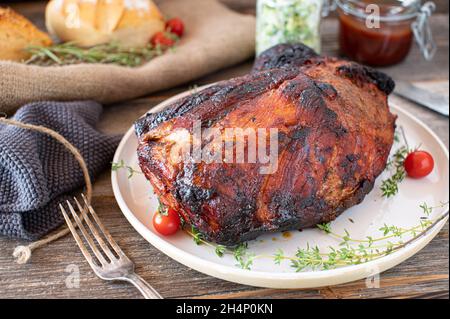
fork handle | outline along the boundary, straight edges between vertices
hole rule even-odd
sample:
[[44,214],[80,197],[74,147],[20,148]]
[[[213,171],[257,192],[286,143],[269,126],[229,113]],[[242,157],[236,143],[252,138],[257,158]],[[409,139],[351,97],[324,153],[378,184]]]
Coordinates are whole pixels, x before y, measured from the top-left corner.
[[163,297],[149,284],[141,277],[138,275],[134,273],[132,273],[123,278],[125,279],[125,280],[133,284],[141,293],[144,297],[146,299],[163,299]]

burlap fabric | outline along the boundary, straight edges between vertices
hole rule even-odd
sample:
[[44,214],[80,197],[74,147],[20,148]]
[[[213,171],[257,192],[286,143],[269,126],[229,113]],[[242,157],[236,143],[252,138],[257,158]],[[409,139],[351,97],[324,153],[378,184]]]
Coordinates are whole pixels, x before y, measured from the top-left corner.
[[252,16],[237,14],[215,0],[160,0],[160,8],[167,17],[181,17],[186,25],[186,33],[174,52],[168,52],[140,67],[132,68],[110,65],[88,64],[48,67],[33,66],[10,62],[0,61],[0,111],[11,113],[21,106],[29,102],[45,100],[66,101],[91,99],[106,104],[131,99],[188,82],[207,74],[243,61],[254,54],[254,44],[255,20]]

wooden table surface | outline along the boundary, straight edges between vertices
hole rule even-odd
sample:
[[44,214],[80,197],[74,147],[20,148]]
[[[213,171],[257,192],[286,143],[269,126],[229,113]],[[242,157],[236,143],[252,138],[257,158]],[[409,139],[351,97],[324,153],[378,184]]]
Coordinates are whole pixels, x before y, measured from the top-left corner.
[[[143,239],[130,225],[122,214],[116,203],[111,187],[109,172],[104,172],[95,182],[93,203],[96,210],[119,243],[136,264],[138,273],[148,281],[166,298],[417,298],[449,298],[449,257],[448,224],[429,245],[413,257],[399,265],[381,274],[380,288],[366,288],[364,280],[331,287],[312,289],[290,290],[262,289],[240,285],[210,277],[182,265],[160,252]],[[15,246],[21,243],[13,240],[0,239],[0,297],[7,298],[142,298],[134,288],[126,284],[106,283],[95,276],[85,261],[71,235],[34,252],[31,263],[24,265],[15,264],[11,254]],[[416,47],[403,63],[384,70],[396,79],[415,81],[426,81],[425,85],[432,86],[439,84],[440,90],[448,92],[448,82],[449,29],[448,13],[439,13],[433,17],[432,24],[435,38],[439,46],[439,51],[433,62],[425,62]],[[100,125],[101,130],[110,133],[124,133],[132,124],[135,119],[160,102],[195,85],[200,85],[244,74],[251,68],[251,60],[235,67],[230,68],[177,88],[142,98],[106,107]],[[409,110],[431,127],[448,147],[449,139],[449,122],[447,118],[410,103],[404,102]],[[324,52],[328,54],[337,54],[336,28],[338,22],[332,18],[325,20],[323,27]],[[13,7],[42,25],[44,3],[37,4],[17,4]],[[66,280],[70,273],[71,265],[78,265],[80,273],[80,284],[78,288],[66,288]],[[254,12],[253,1],[240,1],[224,0],[244,12]]]

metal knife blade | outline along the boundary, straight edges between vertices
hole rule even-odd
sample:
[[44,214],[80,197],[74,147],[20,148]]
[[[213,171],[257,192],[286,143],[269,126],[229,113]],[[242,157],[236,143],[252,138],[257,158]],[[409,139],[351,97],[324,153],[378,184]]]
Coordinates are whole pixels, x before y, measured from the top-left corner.
[[396,85],[394,93],[413,102],[431,109],[434,111],[449,117],[449,98],[443,95],[426,90],[416,86],[410,83],[401,81],[396,81]]

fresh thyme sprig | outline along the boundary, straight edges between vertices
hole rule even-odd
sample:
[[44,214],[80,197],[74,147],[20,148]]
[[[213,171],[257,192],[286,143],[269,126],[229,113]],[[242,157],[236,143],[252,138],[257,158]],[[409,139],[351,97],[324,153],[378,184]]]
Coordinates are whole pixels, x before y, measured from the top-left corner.
[[222,257],[226,252],[226,247],[222,245],[217,245],[215,249],[215,253],[220,257]]
[[191,226],[191,232],[187,232],[193,237],[194,242],[198,245],[204,244],[206,243],[210,244],[208,242],[203,239],[203,235],[193,226]]
[[382,181],[381,190],[383,196],[388,198],[394,196],[398,193],[399,189],[398,185],[404,180],[406,176],[406,172],[403,164],[407,155],[408,155],[409,151],[406,146],[402,146],[395,152],[391,160],[388,162],[387,167],[389,169],[394,168],[394,173],[391,177],[387,179]]
[[168,216],[168,207],[161,202],[162,201],[159,201],[158,208],[159,215],[160,214],[164,216]]
[[142,172],[134,169],[133,167],[129,166],[127,166],[125,162],[122,159],[120,162],[116,163],[117,162],[112,162],[111,169],[113,171],[117,171],[121,169],[127,169],[128,173],[128,177],[129,179],[133,177],[136,174],[142,174]]
[[[397,250],[416,240],[427,232],[438,223],[448,216],[448,211],[434,220],[427,219],[434,209],[448,207],[448,203],[441,203],[439,206],[431,207],[426,204],[420,205],[424,214],[421,218],[419,225],[406,229],[395,226],[391,226],[385,225],[379,229],[384,235],[379,238],[368,237],[362,240],[358,239],[352,239],[348,231],[344,231],[346,235],[338,235],[332,232],[330,226],[321,227],[327,233],[341,239],[338,249],[330,247],[330,252],[322,253],[318,247],[308,247],[305,249],[299,249],[296,255],[297,259],[292,260],[292,265],[298,272],[305,268],[318,269],[329,269],[347,265],[359,264],[380,258]],[[407,242],[400,240],[407,235],[413,235]],[[385,241],[387,244],[374,245],[375,242]],[[400,239],[396,242],[387,240],[395,237]],[[350,245],[355,242],[357,245]]]
[[243,243],[238,246],[232,250],[233,255],[235,259],[238,263],[237,267],[238,266],[243,269],[250,270],[254,260],[257,256],[254,254],[249,252],[248,249],[248,243]]
[[217,256],[222,257],[226,254],[232,254],[237,263],[237,266],[243,269],[250,270],[254,260],[257,256],[252,253],[248,252],[248,243],[243,243],[235,247],[227,247],[222,245],[218,245],[211,243],[204,239],[203,235],[193,226],[189,230],[185,230],[193,239],[193,241],[198,245],[205,245],[213,248]]
[[322,230],[326,233],[342,240],[341,245],[347,244],[352,242],[359,243],[366,243],[372,247],[374,243],[397,237],[400,238],[407,234],[411,234],[414,236],[416,236],[418,232],[423,230],[430,226],[434,222],[430,220],[429,221],[429,217],[435,209],[448,207],[449,203],[447,202],[434,207],[429,206],[426,202],[418,206],[422,209],[423,215],[420,220],[420,224],[413,227],[407,228],[403,228],[392,225],[384,224],[379,230],[384,236],[375,239],[369,236],[364,239],[356,239],[352,238],[347,230],[344,230],[345,235],[341,235],[334,233],[331,229],[331,223],[321,224],[317,225],[318,228]]
[[[388,178],[382,181],[380,189],[383,197],[389,198],[396,195],[399,190],[399,184],[404,180],[406,176],[406,172],[404,166],[404,162],[407,156],[410,152],[410,150],[403,127],[400,127],[400,133],[405,144],[398,149],[396,151],[386,165],[386,169],[393,171],[393,174]],[[399,132],[396,132],[394,140],[398,143],[400,141]]]
[[[432,228],[441,221],[448,216],[448,209],[446,213],[439,216],[433,220],[429,219],[434,210],[440,208],[448,208],[449,202],[446,202],[434,207],[424,203],[419,206],[423,214],[418,225],[408,228],[403,228],[392,225],[383,225],[379,230],[382,235],[378,238],[374,238],[369,236],[363,239],[354,239],[346,229],[343,234],[338,234],[333,231],[330,223],[317,225],[318,228],[328,234],[340,240],[338,247],[328,247],[328,251],[323,251],[317,246],[310,246],[307,242],[307,247],[302,249],[300,247],[296,252],[294,256],[287,256],[280,248],[272,255],[256,255],[250,252],[247,243],[242,244],[235,248],[231,248],[220,245],[215,245],[204,240],[200,233],[193,228],[193,232],[187,231],[198,244],[204,244],[214,248],[215,252],[220,258],[227,254],[231,254],[237,262],[237,266],[243,269],[250,270],[255,259],[262,258],[268,258],[273,260],[275,264],[279,265],[284,261],[290,261],[292,268],[299,272],[305,269],[318,270],[326,270],[344,266],[360,264],[374,260],[390,254],[395,251],[406,246],[424,235]],[[405,241],[408,235],[409,239]]]
[[165,49],[160,46],[154,47],[150,44],[142,48],[125,48],[114,42],[105,44],[98,45],[88,48],[83,48],[79,47],[73,43],[56,44],[48,47],[38,46],[30,46],[25,49],[33,55],[25,63],[45,66],[54,65],[63,65],[85,63],[91,63],[114,64],[125,66],[134,67],[138,66],[164,53]]

